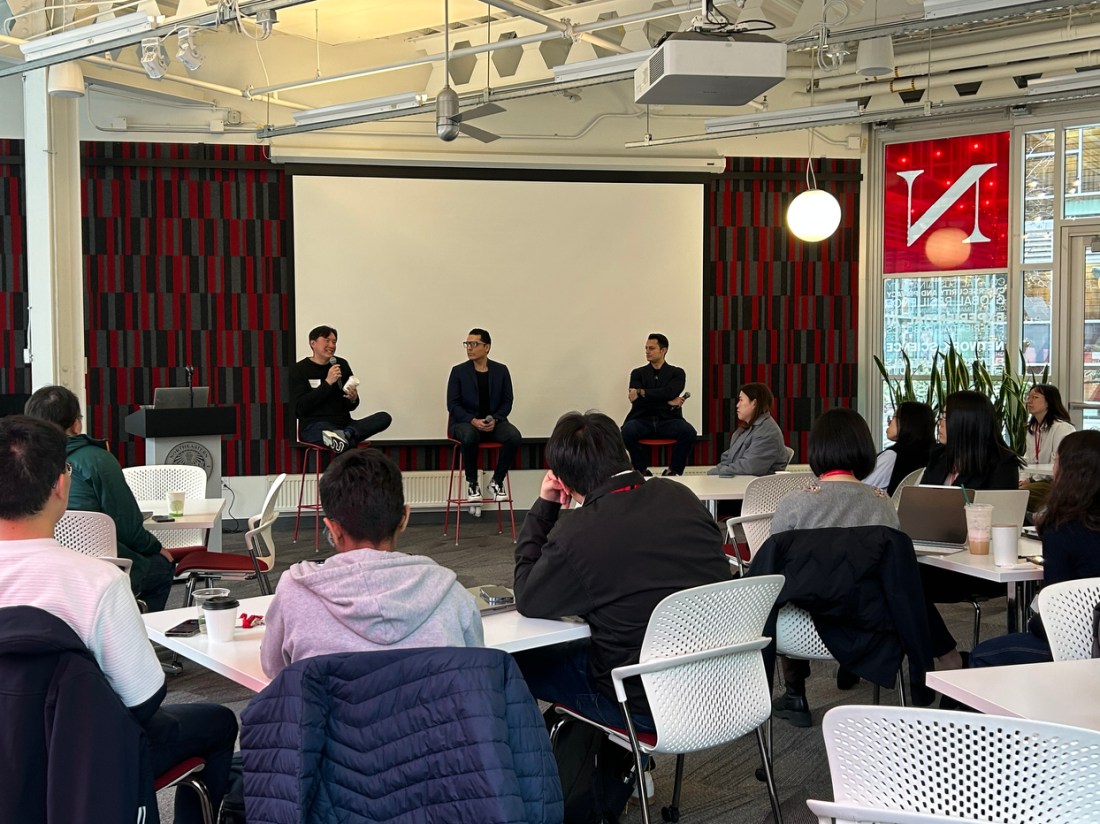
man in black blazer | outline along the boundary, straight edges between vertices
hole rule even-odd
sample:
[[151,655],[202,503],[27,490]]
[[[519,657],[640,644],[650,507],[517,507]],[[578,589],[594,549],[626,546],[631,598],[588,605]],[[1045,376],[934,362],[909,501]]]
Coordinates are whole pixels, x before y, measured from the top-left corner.
[[467,488],[467,499],[482,500],[478,477],[478,445],[484,441],[499,442],[501,446],[489,491],[494,500],[506,499],[505,476],[513,462],[523,436],[508,420],[513,404],[513,390],[508,366],[488,359],[492,341],[487,329],[473,328],[463,343],[467,354],[467,361],[457,365],[451,370],[447,390],[447,406],[450,419],[449,436],[460,441]]

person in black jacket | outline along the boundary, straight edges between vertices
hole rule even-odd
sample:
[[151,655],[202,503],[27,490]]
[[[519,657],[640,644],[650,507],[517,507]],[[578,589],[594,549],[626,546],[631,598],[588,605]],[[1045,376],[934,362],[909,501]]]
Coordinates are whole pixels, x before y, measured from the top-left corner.
[[935,433],[937,424],[934,412],[928,404],[913,401],[899,403],[887,426],[886,437],[894,443],[879,453],[874,471],[864,481],[885,491],[887,495],[893,495],[901,481],[911,473],[927,467],[932,449],[936,446]]
[[[569,412],[558,421],[544,451],[549,469],[523,526],[515,551],[515,593],[518,612],[529,617],[554,618],[579,614],[591,627],[591,639],[518,653],[515,657],[536,699],[563,703],[602,723],[622,727],[623,717],[614,695],[611,672],[616,667],[637,663],[650,616],[659,601],[680,590],[730,579],[730,568],[722,550],[722,533],[694,493],[676,481],[655,479],[648,482],[630,466],[618,426],[605,414]],[[653,722],[641,684],[634,678],[626,683],[630,711],[639,728],[653,732]],[[572,511],[562,511],[572,502],[584,505]]]
[[666,358],[669,343],[665,334],[651,333],[646,341],[645,354],[647,365],[631,370],[628,393],[631,409],[622,427],[623,438],[635,469],[648,476],[648,446],[638,443],[643,438],[666,438],[676,440],[665,475],[682,475],[692,450],[697,434],[693,426],[684,419],[682,408],[687,396],[685,391],[686,375],[682,368],[667,363]]

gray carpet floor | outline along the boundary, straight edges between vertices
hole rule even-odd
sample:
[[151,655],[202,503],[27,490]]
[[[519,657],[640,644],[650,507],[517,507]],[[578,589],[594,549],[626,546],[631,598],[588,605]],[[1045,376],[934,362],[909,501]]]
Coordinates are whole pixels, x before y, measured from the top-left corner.
[[[801,730],[776,720],[773,732],[775,772],[784,819],[789,824],[816,822],[804,803],[807,798],[832,799],[831,786],[820,721],[825,711],[840,704],[872,704],[872,688],[865,681],[849,691],[839,691],[835,684],[836,665],[816,665],[806,688],[815,726]],[[751,734],[729,745],[687,757],[680,811],[682,820],[694,824],[773,821],[765,785],[753,777],[759,761],[755,736]],[[505,535],[497,535],[495,518],[463,518],[461,545],[455,546],[453,537],[442,536],[440,515],[417,514],[399,544],[400,551],[426,555],[454,570],[465,587],[491,583],[511,585],[514,548],[505,522]],[[182,674],[168,677],[168,702],[217,701],[230,707],[239,714],[253,697],[251,691],[187,661]],[[273,528],[277,546],[275,577],[292,563],[315,556],[312,522],[303,521],[299,542],[293,543],[294,517],[284,514]],[[674,757],[658,756],[655,773],[654,820],[660,821],[659,807],[670,802],[674,779]],[[969,605],[946,605],[940,609],[963,649],[970,647],[973,613]],[[983,608],[982,637],[987,638],[1005,633],[1005,602],[989,601]],[[255,582],[228,582],[237,597],[247,597],[260,594]],[[225,551],[243,551],[243,532],[224,535]],[[183,586],[175,586],[167,608],[182,607]],[[623,820],[629,824],[642,821],[640,811],[632,804]],[[170,798],[161,797],[162,820],[171,821]],[[895,692],[882,690],[883,703],[896,703]],[[321,536],[321,555],[332,553]],[[517,527],[523,514],[517,512]]]

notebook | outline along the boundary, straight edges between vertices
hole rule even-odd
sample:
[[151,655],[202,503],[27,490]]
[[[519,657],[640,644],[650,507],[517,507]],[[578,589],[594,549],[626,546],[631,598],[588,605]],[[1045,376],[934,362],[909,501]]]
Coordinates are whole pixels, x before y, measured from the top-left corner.
[[948,554],[962,550],[965,546],[967,531],[963,491],[960,487],[948,486],[912,486],[903,488],[898,507],[898,514],[901,530],[909,535],[916,547],[917,554]]

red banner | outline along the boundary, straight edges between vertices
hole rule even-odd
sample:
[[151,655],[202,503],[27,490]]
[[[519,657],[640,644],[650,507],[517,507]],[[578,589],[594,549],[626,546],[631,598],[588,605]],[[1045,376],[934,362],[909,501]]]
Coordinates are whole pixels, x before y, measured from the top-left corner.
[[1008,260],[1010,132],[889,145],[885,152],[884,237],[884,274],[1006,268]]

